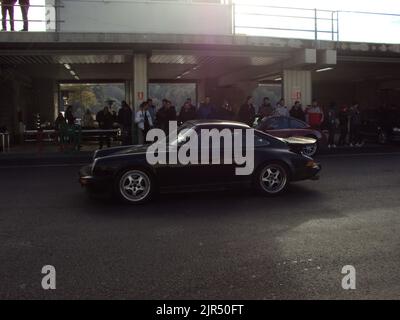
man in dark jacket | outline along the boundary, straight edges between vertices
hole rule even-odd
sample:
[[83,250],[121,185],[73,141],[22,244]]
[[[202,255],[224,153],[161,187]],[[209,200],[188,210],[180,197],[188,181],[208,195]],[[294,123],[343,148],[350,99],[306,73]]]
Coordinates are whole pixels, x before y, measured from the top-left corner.
[[362,123],[361,114],[358,103],[356,101],[350,109],[349,117],[350,119],[350,146],[360,146],[362,145],[362,141],[360,133],[360,128]]
[[178,120],[178,124],[181,125],[185,122],[190,120],[194,120],[196,117],[196,108],[192,105],[191,104],[189,100],[187,100],[184,105],[183,105],[179,114]]
[[[105,106],[103,110],[99,111],[96,116],[96,120],[99,124],[99,128],[103,130],[110,130],[112,129],[114,120],[108,106]],[[105,132],[100,134],[99,143],[99,148],[102,149],[105,141],[107,145],[107,147],[111,147],[110,134],[107,132]]]
[[325,118],[325,125],[327,129],[329,134],[328,139],[328,148],[334,147],[332,148],[336,148],[335,141],[335,136],[337,123],[336,106],[336,105],[333,101],[330,105]]
[[346,144],[346,140],[348,133],[349,116],[348,109],[346,106],[343,106],[340,110],[338,114],[339,126],[340,131],[340,135],[338,144],[339,146],[343,146]]
[[1,2],[2,16],[2,30],[5,31],[7,30],[7,11],[9,15],[10,30],[13,31],[14,31],[14,6],[16,2],[16,0],[2,0]]
[[298,119],[302,121],[305,121],[305,114],[299,101],[296,101],[294,105],[290,111],[290,116],[294,118]]
[[251,96],[247,96],[246,103],[242,105],[239,111],[238,116],[238,121],[239,121],[248,125],[252,128],[255,118],[255,109],[252,103],[253,100]]
[[221,120],[227,120],[229,121],[234,119],[234,113],[232,110],[232,108],[227,100],[224,100],[224,103],[219,107],[213,109],[209,117],[210,119]]
[[161,129],[167,134],[168,134],[169,130],[169,121],[177,121],[176,110],[174,106],[173,107],[170,101],[166,99],[163,99],[162,104],[162,106],[158,111],[156,115],[156,121],[157,127]]
[[205,97],[205,101],[202,103],[201,104],[197,112],[197,118],[200,119],[208,119],[215,108],[215,107],[211,102],[211,100],[209,96]]
[[133,118],[132,111],[130,107],[127,103],[126,101],[122,101],[121,104],[121,108],[118,113],[117,120],[117,121],[121,127],[122,133],[122,141],[123,145],[128,145],[132,144],[132,123]]
[[270,102],[270,99],[267,97],[266,96],[263,100],[263,104],[259,107],[258,112],[258,116],[261,119],[271,116],[273,114],[274,110]]

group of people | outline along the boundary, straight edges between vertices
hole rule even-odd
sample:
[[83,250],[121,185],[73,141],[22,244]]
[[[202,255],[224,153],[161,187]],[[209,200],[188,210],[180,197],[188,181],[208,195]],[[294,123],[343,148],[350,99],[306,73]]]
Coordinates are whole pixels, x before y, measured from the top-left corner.
[[[99,148],[102,149],[104,145],[111,146],[111,138],[110,133],[106,131],[114,129],[114,124],[118,124],[121,129],[122,137],[122,142],[124,145],[128,145],[132,144],[132,111],[129,105],[124,101],[121,102],[121,107],[118,112],[111,110],[110,106],[106,106],[96,114],[94,118],[90,110],[86,110],[82,120],[81,127],[88,129],[91,129],[95,127],[95,120],[98,124],[98,128],[104,131],[99,134]],[[60,132],[63,125],[71,127],[76,126],[76,119],[74,115],[72,106],[68,106],[64,115],[60,112],[55,122],[55,129]]]
[[338,128],[340,133],[338,144],[339,146],[343,146],[348,143],[352,148],[354,146],[359,147],[363,145],[362,138],[360,134],[360,130],[362,123],[362,115],[358,103],[354,102],[350,107],[342,106],[339,111],[335,103],[331,103],[326,113],[326,120],[324,124],[329,133],[328,142],[328,148],[336,147],[335,135]]
[[[291,108],[286,107],[284,99],[280,99],[274,107],[267,96],[257,110],[254,105],[252,96],[248,96],[236,115],[227,99],[219,107],[213,104],[209,96],[197,107],[192,104],[192,100],[188,97],[178,113],[170,100],[164,98],[159,109],[154,105],[152,98],[142,102],[135,114],[125,100],[121,102],[121,107],[117,113],[107,106],[98,112],[95,119],[89,109],[82,118],[82,127],[87,128],[92,128],[96,119],[101,130],[112,130],[116,123],[121,128],[123,145],[132,144],[132,127],[133,123],[137,124],[139,143],[144,143],[147,132],[153,128],[159,128],[168,134],[170,121],[177,121],[179,125],[191,120],[217,119],[222,120],[235,120],[253,126],[257,119],[261,119],[273,116],[279,116],[292,117],[308,123],[312,128],[325,129],[329,132],[328,147],[344,146],[347,142],[350,146],[360,146],[362,142],[360,136],[361,114],[358,103],[353,103],[350,108],[344,106],[338,110],[335,103],[331,103],[325,112],[315,99],[311,105],[304,109],[298,100]],[[62,123],[69,125],[75,125],[75,118],[72,111],[72,106],[68,106],[65,113],[65,117],[60,113],[56,121],[56,128]],[[109,147],[111,142],[109,134],[105,133],[100,135],[99,143],[101,149],[105,144]],[[338,128],[340,132],[339,142],[335,142],[335,135]]]
[[[7,31],[7,13],[9,17],[10,31],[14,31],[14,7],[17,2],[17,0],[1,0],[2,22],[2,31]],[[23,29],[20,31],[28,31],[28,13],[30,4],[29,0],[18,0],[18,4],[21,10],[22,17],[23,21]]]
[[[253,103],[253,98],[249,96],[246,100],[246,103],[242,105],[237,116],[237,120],[245,123],[251,126],[257,117],[261,119],[266,117],[277,116],[293,117],[309,124],[311,128],[320,129],[326,129],[328,132],[328,148],[335,148],[337,145],[342,146],[349,144],[351,147],[356,146],[362,146],[363,142],[360,133],[360,129],[362,122],[362,117],[358,103],[354,102],[350,107],[344,106],[338,109],[335,103],[331,103],[326,111],[319,105],[317,100],[313,100],[311,105],[304,109],[299,101],[296,101],[290,109],[285,105],[284,99],[280,99],[275,106],[272,105],[269,98],[265,97],[261,106],[259,107],[257,113]],[[337,142],[334,139],[338,128],[341,134]]]
[[176,108],[169,99],[162,99],[162,105],[158,111],[151,98],[141,104],[135,116],[135,122],[138,126],[139,130],[139,142],[143,143],[146,135],[149,130],[154,127],[162,129],[164,132],[168,133],[170,121],[177,121],[179,126],[180,125],[187,121],[199,119],[209,119],[232,120],[234,119],[234,113],[231,106],[228,101],[225,100],[221,106],[217,107],[212,103],[210,97],[206,97],[204,101],[198,108],[192,104],[191,98],[187,98],[180,110],[180,112],[177,112]]

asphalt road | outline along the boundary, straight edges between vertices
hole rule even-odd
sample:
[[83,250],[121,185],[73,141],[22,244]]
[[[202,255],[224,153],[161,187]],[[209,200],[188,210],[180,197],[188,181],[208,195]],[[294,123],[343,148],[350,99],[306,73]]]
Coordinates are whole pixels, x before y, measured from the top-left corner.
[[[282,196],[271,198],[256,196],[250,191],[232,191],[163,195],[154,203],[141,206],[126,206],[107,201],[98,201],[88,198],[77,183],[77,165],[6,167],[0,167],[0,298],[37,299],[73,298],[158,299],[317,299],[400,298],[400,153],[326,156],[320,158],[323,168],[321,180],[296,183]],[[44,265],[54,265],[57,272],[57,289],[46,291],[41,288],[41,270]],[[353,265],[356,269],[356,290],[343,291],[341,270],[344,265]]]

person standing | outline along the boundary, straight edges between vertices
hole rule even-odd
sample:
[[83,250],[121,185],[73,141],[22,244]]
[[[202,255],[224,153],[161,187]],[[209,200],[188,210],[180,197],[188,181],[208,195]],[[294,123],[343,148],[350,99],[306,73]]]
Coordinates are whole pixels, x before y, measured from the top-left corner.
[[[105,106],[103,110],[99,111],[96,116],[96,120],[99,124],[99,128],[102,130],[111,130],[113,125],[114,120],[111,112],[110,111],[108,106]],[[111,145],[111,141],[109,132],[103,132],[100,134],[99,143],[99,148],[102,149],[104,144],[104,142],[106,142],[108,149]]]
[[75,124],[75,118],[73,114],[73,109],[72,105],[68,105],[65,113],[65,117],[67,125],[72,126]]
[[94,120],[91,112],[90,109],[87,109],[83,117],[83,127],[85,128],[89,128],[89,129],[94,127]]
[[286,105],[285,104],[285,100],[282,98],[277,104],[273,114],[275,116],[280,116],[289,117],[290,115],[289,111]]
[[23,29],[20,31],[28,31],[28,13],[29,7],[30,5],[29,0],[19,0],[19,3],[21,11],[23,22]]
[[197,112],[197,118],[200,119],[208,119],[210,116],[215,107],[213,106],[211,102],[211,98],[208,96],[206,96],[204,102],[200,104],[200,106]]
[[196,117],[196,108],[192,105],[191,104],[189,100],[186,100],[185,104],[182,107],[178,117],[178,125],[181,125],[187,121],[192,120],[194,120]]
[[317,100],[313,99],[311,107],[308,108],[306,114],[308,123],[312,128],[319,129],[324,121],[324,114],[321,107],[318,104]]
[[121,107],[118,113],[117,117],[117,121],[121,127],[122,133],[122,144],[124,145],[128,145],[132,144],[132,120],[133,122],[132,115],[132,111],[130,107],[125,100],[121,102]]
[[264,97],[262,105],[259,107],[258,112],[258,116],[262,119],[270,116],[273,114],[274,110],[270,102],[270,100],[268,97]]
[[146,140],[146,136],[148,132],[153,126],[153,124],[150,113],[148,110],[148,102],[146,101],[140,105],[139,109],[136,113],[135,118],[135,122],[138,126],[139,130],[139,144],[144,144]]
[[359,106],[357,102],[355,102],[350,109],[349,115],[350,121],[350,146],[355,146],[359,147],[362,146],[361,136],[360,133],[360,129],[362,120],[361,117],[361,113],[359,109]]
[[340,135],[338,143],[339,146],[344,146],[346,143],[346,141],[348,133],[349,117],[348,110],[346,106],[343,106],[339,112],[338,114],[339,126],[340,131]]
[[157,110],[156,112],[156,107],[153,103],[153,101],[150,97],[147,101],[148,103],[148,110],[151,116],[153,124],[156,122],[156,116]]
[[162,106],[158,111],[156,115],[157,127],[161,129],[167,134],[168,134],[169,130],[169,122],[171,121],[175,121],[177,120],[176,111],[175,107],[171,105],[170,101],[166,99],[163,99],[162,104]]
[[336,108],[336,104],[332,102],[329,107],[329,109],[326,115],[326,127],[328,131],[328,148],[332,148],[330,147],[336,148],[335,141],[335,137],[337,121]]
[[248,96],[245,103],[240,107],[237,118],[238,118],[238,121],[246,124],[252,127],[255,119],[255,109],[253,105],[253,98],[250,96]]
[[234,111],[233,113],[232,108],[228,101],[225,98],[223,104],[219,107],[215,108],[210,115],[211,120],[212,119],[221,120],[225,120],[229,121],[233,120],[234,116]]
[[16,2],[16,0],[2,0],[1,2],[2,16],[2,31],[7,31],[7,12],[9,16],[10,30],[10,31],[14,31],[14,6]]
[[299,101],[296,101],[292,108],[291,108],[290,112],[290,116],[299,120],[304,121],[305,121],[305,114],[302,108],[302,106]]

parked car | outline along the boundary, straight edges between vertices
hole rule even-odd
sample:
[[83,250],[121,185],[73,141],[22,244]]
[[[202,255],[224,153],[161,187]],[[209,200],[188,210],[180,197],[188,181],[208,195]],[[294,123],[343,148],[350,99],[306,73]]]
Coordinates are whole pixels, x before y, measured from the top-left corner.
[[364,119],[361,126],[360,133],[364,141],[370,141],[377,142],[383,144],[390,142],[400,142],[400,113],[398,112],[379,113],[378,111],[367,111],[364,115]]
[[[242,187],[253,187],[262,194],[271,195],[283,192],[286,188],[289,182],[310,179],[316,180],[321,167],[311,158],[298,151],[302,149],[301,141],[288,142],[254,129],[254,172],[249,175],[236,175],[235,169],[239,167],[235,164],[203,164],[174,165],[162,164],[150,165],[145,157],[149,145],[144,145],[125,147],[118,147],[100,150],[95,153],[93,163],[80,169],[80,184],[92,192],[105,192],[114,194],[122,201],[135,204],[142,203],[151,199],[153,195],[160,191],[173,191],[219,187],[227,187],[235,185]],[[179,147],[181,141],[187,141],[188,134],[199,134],[201,129],[216,129],[220,131],[228,128],[232,133],[236,129],[251,129],[248,125],[236,122],[212,120],[208,121],[191,121],[184,124],[177,130],[177,139],[171,142]],[[208,149],[206,154],[212,154]],[[172,151],[167,151],[168,157]]]
[[285,138],[294,137],[304,137],[316,139],[316,143],[309,143],[304,145],[303,154],[313,157],[319,150],[322,147],[326,146],[327,142],[327,139],[324,133],[316,129],[311,128],[308,124],[302,121],[292,117],[278,116],[273,116],[271,117],[263,118],[256,127],[257,129],[277,137]]

